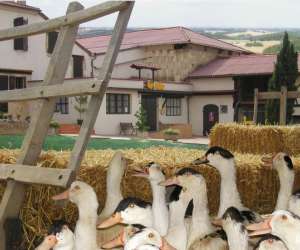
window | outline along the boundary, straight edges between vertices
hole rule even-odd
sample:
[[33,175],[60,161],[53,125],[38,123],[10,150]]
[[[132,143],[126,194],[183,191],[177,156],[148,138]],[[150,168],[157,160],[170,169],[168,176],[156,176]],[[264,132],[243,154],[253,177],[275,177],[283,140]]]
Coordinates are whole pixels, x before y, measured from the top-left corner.
[[47,37],[47,53],[52,54],[55,47],[58,36],[58,32],[54,31],[52,32],[48,32]]
[[73,77],[75,78],[79,78],[83,77],[83,64],[84,58],[83,56],[73,55]]
[[128,94],[107,94],[106,97],[106,113],[109,114],[130,114],[130,95]]
[[57,112],[63,114],[69,114],[69,101],[68,97],[60,97],[58,102],[56,103],[55,112]]
[[[20,50],[27,51],[28,49],[28,37],[24,37],[22,38],[18,38],[14,39],[14,49],[16,50]],[[14,27],[20,26],[28,24],[28,20],[27,20],[22,17],[19,17],[14,19]]]
[[166,98],[166,115],[169,116],[181,116],[181,98]]
[[220,112],[226,114],[228,113],[228,106],[226,105],[220,105]]
[[[8,90],[9,78],[7,75],[0,75],[0,91],[3,90]],[[8,103],[0,103],[0,112],[2,112],[7,113],[8,111]]]

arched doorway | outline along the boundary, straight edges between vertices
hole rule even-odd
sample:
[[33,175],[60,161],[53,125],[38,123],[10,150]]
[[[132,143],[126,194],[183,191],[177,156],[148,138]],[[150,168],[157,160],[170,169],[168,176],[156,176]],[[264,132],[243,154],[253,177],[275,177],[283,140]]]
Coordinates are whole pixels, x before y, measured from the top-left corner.
[[208,135],[211,129],[215,124],[219,122],[219,107],[216,105],[212,104],[208,104],[203,107],[203,135]]

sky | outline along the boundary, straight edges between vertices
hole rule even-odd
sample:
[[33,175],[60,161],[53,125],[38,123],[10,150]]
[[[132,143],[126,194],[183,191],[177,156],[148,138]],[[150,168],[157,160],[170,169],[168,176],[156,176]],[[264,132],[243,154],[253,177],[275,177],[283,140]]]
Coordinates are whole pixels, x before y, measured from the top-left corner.
[[[300,0],[137,0],[129,23],[129,27],[162,27],[175,26],[198,27],[220,27],[267,28],[300,28]],[[60,16],[64,14],[70,0],[27,0],[27,4],[38,7],[43,10],[44,13],[51,18]],[[113,27],[117,15],[110,15],[110,16],[86,23],[82,26],[95,27]],[[105,1],[99,0],[78,0],[87,8]]]

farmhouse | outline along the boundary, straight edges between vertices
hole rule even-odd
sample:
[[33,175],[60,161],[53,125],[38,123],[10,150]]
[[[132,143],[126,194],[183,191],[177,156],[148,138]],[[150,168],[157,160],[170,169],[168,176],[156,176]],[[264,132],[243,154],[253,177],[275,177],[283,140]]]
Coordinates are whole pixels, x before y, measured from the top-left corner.
[[[96,134],[107,135],[119,135],[121,122],[134,124],[136,120],[135,114],[141,104],[146,111],[152,137],[161,136],[160,131],[168,127],[174,127],[180,129],[182,137],[190,137],[194,135],[206,135],[216,122],[226,122],[239,121],[245,118],[252,119],[254,87],[260,90],[266,90],[268,81],[272,73],[276,55],[257,55],[241,48],[216,39],[205,36],[183,27],[173,27],[169,28],[151,29],[130,32],[125,34],[112,75],[108,91],[101,106],[94,129]],[[50,33],[17,39],[0,43],[0,53],[5,60],[0,60],[0,90],[6,90],[36,86],[41,84],[52,52],[57,38],[57,32]],[[81,38],[77,39],[66,77],[65,82],[91,82],[100,70],[111,35]],[[0,1],[0,29],[37,22],[48,18],[39,9],[26,5],[26,1]],[[85,108],[86,103],[78,103],[78,99],[63,97],[58,100],[54,119],[61,124],[62,132],[69,133],[78,132],[69,126],[74,127],[83,114],[79,114],[77,105],[83,105],[79,109]],[[15,119],[24,119],[29,116],[33,106],[32,102],[1,104],[0,110],[10,115]],[[263,121],[263,102],[260,103],[259,121]],[[294,116],[295,123],[300,116],[300,110],[296,109]]]

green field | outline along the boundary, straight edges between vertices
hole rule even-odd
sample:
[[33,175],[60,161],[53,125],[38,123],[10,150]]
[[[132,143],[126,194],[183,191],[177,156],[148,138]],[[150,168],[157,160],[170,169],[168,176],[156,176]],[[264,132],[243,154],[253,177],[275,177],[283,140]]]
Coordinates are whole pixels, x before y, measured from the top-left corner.
[[[167,141],[159,141],[139,139],[128,139],[130,140],[122,139],[94,138],[92,138],[88,145],[88,149],[118,149],[141,148],[146,148],[154,146],[177,147],[187,148],[194,149],[206,149],[208,145],[190,144]],[[57,136],[48,136],[43,146],[43,150],[71,150],[77,137]],[[0,135],[0,148],[17,149],[21,147],[22,143],[24,137],[20,135],[16,135],[12,136],[8,135]]]

